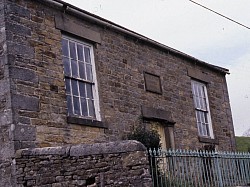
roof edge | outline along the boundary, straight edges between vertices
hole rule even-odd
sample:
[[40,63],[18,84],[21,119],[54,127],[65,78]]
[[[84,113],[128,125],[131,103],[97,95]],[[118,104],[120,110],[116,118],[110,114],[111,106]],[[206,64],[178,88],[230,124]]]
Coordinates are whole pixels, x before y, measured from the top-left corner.
[[66,12],[70,14],[74,14],[78,15],[98,24],[108,27],[121,32],[123,33],[131,36],[155,46],[159,47],[175,54],[179,55],[192,61],[195,63],[198,63],[202,65],[225,74],[230,74],[228,69],[219,66],[213,65],[198,59],[180,51],[153,40],[147,37],[137,33],[124,27],[105,19],[101,17],[84,10],[61,0],[37,0],[44,3],[47,2],[49,3],[57,6]]

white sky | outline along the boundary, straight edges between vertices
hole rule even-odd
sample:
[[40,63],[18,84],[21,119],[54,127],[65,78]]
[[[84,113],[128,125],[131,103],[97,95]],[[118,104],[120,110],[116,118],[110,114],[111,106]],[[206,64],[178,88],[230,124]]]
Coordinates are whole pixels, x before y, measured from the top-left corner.
[[[250,30],[211,12],[187,0],[108,0],[64,0],[64,1],[109,20],[154,40],[188,54],[194,57],[209,63],[227,68],[229,69],[231,74],[227,76],[227,80],[236,135],[242,135],[244,131],[250,128],[250,58]],[[195,0],[195,1],[240,23],[250,27],[250,0]]]

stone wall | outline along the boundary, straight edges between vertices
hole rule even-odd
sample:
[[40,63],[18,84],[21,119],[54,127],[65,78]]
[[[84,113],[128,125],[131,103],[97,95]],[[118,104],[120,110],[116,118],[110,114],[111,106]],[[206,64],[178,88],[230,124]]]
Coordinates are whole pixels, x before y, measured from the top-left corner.
[[152,181],[149,172],[147,156],[144,146],[136,141],[125,141],[121,142],[115,142],[98,144],[69,146],[59,147],[41,148],[18,150],[16,154],[17,176],[17,186],[46,186],[50,187],[69,186],[110,187],[108,186],[119,187],[148,187],[152,186]]
[[5,5],[3,0],[0,0],[0,186],[12,186],[14,179],[12,171],[14,171],[15,167],[12,162],[12,159],[14,155],[13,136],[13,123],[12,118],[11,101],[10,88],[9,69],[8,64],[7,47],[6,38],[5,9]]
[[[207,143],[199,139],[195,116],[191,87],[192,78],[189,73],[190,68],[209,78],[208,91],[214,133],[220,150],[233,150],[235,146],[232,118],[226,83],[225,74],[217,69],[200,62],[195,59],[149,43],[115,29],[110,25],[102,25],[69,11],[62,6],[52,5],[49,1],[41,0],[37,1],[29,0],[10,1],[6,0],[5,13],[6,34],[8,53],[8,62],[10,70],[10,81],[13,115],[14,142],[16,150],[28,147],[62,146],[67,144],[92,143],[120,140],[137,125],[142,125],[142,107],[152,108],[156,111],[162,110],[169,114],[170,118],[175,124],[173,131],[174,143],[176,148],[187,148],[194,149],[201,148]],[[68,120],[67,111],[61,47],[62,33],[69,35],[93,44],[96,68],[97,80],[100,102],[100,111],[102,127],[91,125],[92,121],[80,124]],[[162,93],[158,94],[146,91],[144,76],[145,71],[160,77]],[[68,20],[67,24],[73,25],[75,29],[59,27],[61,23],[55,22],[59,19]],[[95,41],[86,37],[95,32],[100,37]],[[79,36],[77,31],[81,31]]]

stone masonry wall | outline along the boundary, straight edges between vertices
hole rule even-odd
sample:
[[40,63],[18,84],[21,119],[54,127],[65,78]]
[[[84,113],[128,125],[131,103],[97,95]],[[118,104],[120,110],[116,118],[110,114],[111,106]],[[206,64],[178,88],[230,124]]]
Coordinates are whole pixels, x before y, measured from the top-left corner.
[[30,147],[41,147],[70,144],[89,143],[104,141],[104,130],[102,129],[76,125],[67,123],[66,118],[67,113],[66,106],[65,88],[61,52],[61,31],[55,29],[54,16],[57,10],[44,6],[36,1],[7,1],[6,10],[6,25],[8,45],[8,52],[10,68],[12,104],[14,124],[15,129],[14,133],[15,149]]
[[17,186],[46,186],[51,187],[68,186],[111,187],[148,187],[152,186],[152,182],[148,166],[147,154],[143,145],[135,141],[125,141],[123,142],[113,142],[100,144],[68,146],[60,147],[40,148],[19,150],[16,154],[17,156],[16,160],[17,168]]
[[[142,106],[150,107],[163,110],[170,113],[172,119],[175,123],[174,130],[175,147],[195,149],[203,147],[205,143],[199,140],[191,88],[191,78],[188,74],[188,69],[196,70],[209,77],[208,91],[212,120],[213,130],[218,143],[218,150],[235,150],[235,142],[231,111],[226,83],[225,74],[193,60],[174,53],[169,50],[163,49],[118,31],[109,26],[100,25],[80,16],[76,16],[59,6],[52,6],[46,1],[21,0],[17,1],[6,0],[5,10],[6,14],[6,35],[8,47],[8,60],[10,71],[10,80],[13,116],[14,141],[16,150],[28,147],[36,147],[59,146],[69,144],[90,143],[120,140],[137,125],[141,125]],[[100,104],[101,122],[108,128],[91,127],[87,125],[72,124],[67,122],[67,112],[61,48],[62,32],[93,44]],[[56,18],[63,15],[76,25],[100,34],[100,44],[56,28]],[[162,94],[157,94],[145,91],[144,71],[159,76],[161,81]]]
[[9,71],[7,56],[6,30],[5,19],[5,11],[4,6],[5,8],[4,0],[0,0],[0,186],[12,186],[14,183],[14,173],[11,172],[15,170],[15,166],[13,165],[12,158],[14,157],[13,134],[13,126],[11,106],[10,86]]

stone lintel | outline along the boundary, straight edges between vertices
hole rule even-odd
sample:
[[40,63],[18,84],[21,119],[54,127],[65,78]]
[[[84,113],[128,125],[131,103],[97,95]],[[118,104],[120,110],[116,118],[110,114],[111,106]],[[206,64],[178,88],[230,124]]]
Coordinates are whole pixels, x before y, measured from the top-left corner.
[[101,37],[100,33],[97,32],[87,28],[83,26],[82,26],[80,22],[74,21],[63,14],[59,15],[57,15],[55,16],[55,20],[56,28],[61,30],[75,35],[86,39],[97,43],[101,43]]
[[142,106],[142,114],[143,118],[150,120],[157,121],[163,121],[169,124],[169,125],[172,124],[172,125],[175,124],[175,123],[172,118],[171,116],[171,112],[160,109],[157,109],[152,107],[148,107]]
[[192,77],[190,78],[196,78],[194,79],[200,80],[204,82],[209,83],[211,82],[211,77],[202,71],[194,68],[188,68],[187,73],[188,71],[188,76]]

